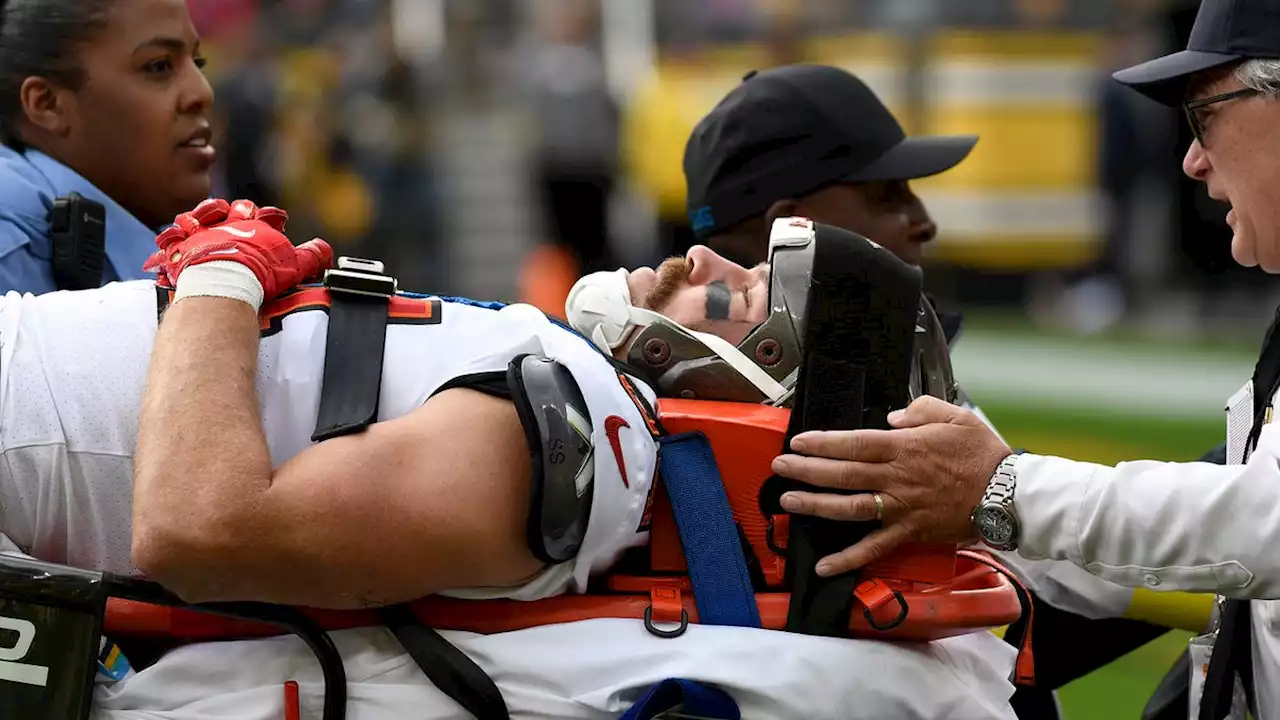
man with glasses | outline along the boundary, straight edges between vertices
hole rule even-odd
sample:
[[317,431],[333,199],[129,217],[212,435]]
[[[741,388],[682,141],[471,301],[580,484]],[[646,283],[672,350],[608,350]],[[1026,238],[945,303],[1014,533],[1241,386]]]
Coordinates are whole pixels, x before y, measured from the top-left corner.
[[[971,412],[927,397],[888,418],[895,430],[805,433],[792,441],[793,454],[777,459],[774,472],[810,485],[805,490],[838,489],[841,493],[792,492],[781,501],[788,511],[842,520],[878,520],[884,526],[857,544],[818,563],[820,576],[858,569],[907,541],[983,541],[994,548],[1026,558],[1068,561],[1117,586],[1221,594],[1211,629],[1190,642],[1189,683],[1193,718],[1280,718],[1280,495],[1280,430],[1271,422],[1280,379],[1280,313],[1249,381],[1227,403],[1226,464],[1137,461],[1109,467],[1028,453],[1017,455]],[[1238,264],[1280,274],[1280,156],[1280,102],[1280,6],[1272,0],[1203,0],[1186,50],[1115,73],[1116,80],[1166,105],[1183,109],[1195,135],[1182,164],[1187,175],[1206,184],[1209,196],[1230,205],[1231,251]]]

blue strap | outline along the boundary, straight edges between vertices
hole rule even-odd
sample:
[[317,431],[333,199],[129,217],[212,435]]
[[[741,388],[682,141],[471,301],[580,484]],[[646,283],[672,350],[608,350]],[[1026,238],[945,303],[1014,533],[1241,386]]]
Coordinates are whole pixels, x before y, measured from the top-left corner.
[[670,710],[682,704],[681,713],[711,720],[740,720],[741,712],[735,701],[724,691],[681,678],[669,678],[654,686],[618,720],[650,720],[660,713]]
[[662,437],[659,458],[662,480],[672,506],[686,561],[701,624],[752,627],[761,627],[761,621],[737,530],[710,444],[702,433],[694,432]]

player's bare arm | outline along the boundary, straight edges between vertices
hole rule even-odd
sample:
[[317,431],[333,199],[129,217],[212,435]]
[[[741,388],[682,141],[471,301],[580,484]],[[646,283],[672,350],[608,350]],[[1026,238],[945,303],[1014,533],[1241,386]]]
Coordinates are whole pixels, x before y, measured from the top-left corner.
[[236,299],[198,296],[181,298],[166,311],[156,338],[140,420],[134,484],[133,551],[135,563],[151,577],[189,601],[248,600],[336,608],[389,604],[414,599],[445,589],[515,585],[537,573],[542,566],[529,550],[525,538],[531,470],[529,451],[513,404],[463,388],[444,391],[407,416],[376,424],[363,434],[323,441],[273,469],[260,419],[255,387],[260,325],[253,305]]

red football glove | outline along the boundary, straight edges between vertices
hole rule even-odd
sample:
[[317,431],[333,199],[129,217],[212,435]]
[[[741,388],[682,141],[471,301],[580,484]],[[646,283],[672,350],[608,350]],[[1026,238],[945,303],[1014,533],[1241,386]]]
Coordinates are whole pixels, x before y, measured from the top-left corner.
[[324,270],[332,265],[333,252],[327,241],[316,239],[295,247],[283,233],[288,214],[276,207],[259,208],[249,200],[239,200],[231,204],[221,198],[202,201],[194,210],[175,217],[175,224],[156,237],[159,250],[144,263],[143,270],[157,272],[157,284],[173,290],[182,271],[190,266],[213,261],[231,261],[241,263],[253,271],[263,288],[265,301],[269,301],[300,283],[321,278]]

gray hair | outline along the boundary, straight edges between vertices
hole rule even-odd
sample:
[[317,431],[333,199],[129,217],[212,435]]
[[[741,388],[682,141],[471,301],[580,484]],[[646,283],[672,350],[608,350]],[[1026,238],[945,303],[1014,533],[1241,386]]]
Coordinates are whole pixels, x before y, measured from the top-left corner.
[[1234,75],[1243,85],[1267,95],[1280,95],[1280,59],[1271,59],[1250,59],[1240,64],[1235,70]]

